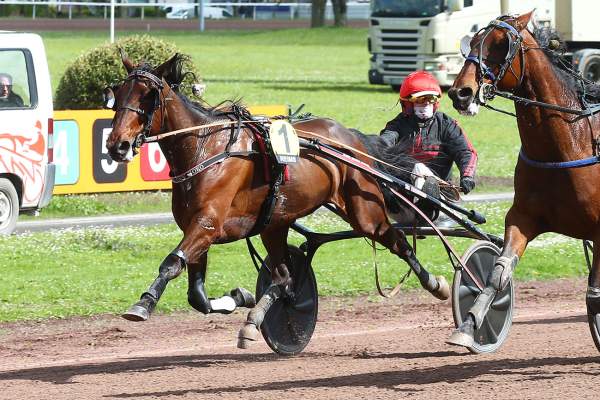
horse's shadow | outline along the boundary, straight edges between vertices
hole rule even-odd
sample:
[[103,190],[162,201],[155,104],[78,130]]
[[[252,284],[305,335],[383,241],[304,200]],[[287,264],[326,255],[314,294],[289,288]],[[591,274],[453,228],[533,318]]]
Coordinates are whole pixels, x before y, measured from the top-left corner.
[[[233,394],[240,393],[274,391],[299,390],[306,388],[312,388],[333,389],[343,387],[358,387],[416,393],[424,390],[419,386],[441,383],[462,383],[483,375],[500,376],[505,375],[510,376],[512,380],[530,381],[559,379],[568,374],[576,374],[588,376],[598,376],[599,368],[590,368],[600,363],[600,357],[562,357],[538,358],[523,360],[506,359],[494,360],[481,360],[437,367],[418,368],[405,371],[390,370],[386,371],[306,379],[293,379],[282,381],[276,381],[252,386],[238,385],[207,388],[199,388],[197,384],[188,389],[174,390],[168,390],[157,392],[135,392],[116,394],[111,394],[111,397],[123,398],[180,396],[187,395]],[[557,371],[553,367],[563,367],[572,366],[575,370],[569,372]],[[405,354],[395,354],[400,359],[404,358]],[[426,353],[436,358],[436,353]],[[546,367],[554,370],[542,371]],[[411,385],[408,387],[398,387],[402,385]],[[416,358],[409,354],[407,358]],[[442,358],[448,352],[443,352]]]
[[[109,396],[122,398],[179,396],[191,394],[218,394],[256,391],[254,392],[295,390],[306,388],[368,387],[405,392],[417,392],[421,390],[419,386],[440,383],[464,382],[482,375],[506,376],[523,381],[530,381],[560,378],[567,374],[576,374],[595,377],[600,371],[600,356],[589,357],[559,357],[520,359],[484,359],[478,358],[471,361],[432,367],[419,368],[403,371],[393,370],[306,379],[292,379],[249,386],[245,385],[204,388],[199,385],[193,385],[189,389],[169,390],[158,392],[133,392],[113,394]],[[284,359],[274,354],[214,354],[159,357],[144,357],[104,363],[92,363],[80,365],[65,365],[35,368],[0,373],[0,380],[27,380],[48,382],[56,384],[69,384],[75,376],[104,374],[108,371],[115,373],[144,372],[165,370],[181,366],[192,368],[203,368],[237,362],[254,363],[271,362]],[[443,351],[437,352],[379,354],[353,356],[358,359],[392,358],[402,360],[429,358],[441,358],[464,357],[463,353]],[[307,352],[297,357],[314,358],[322,358],[324,354]],[[575,367],[569,371],[558,371],[556,367],[566,367]],[[411,385],[403,388],[399,385]]]

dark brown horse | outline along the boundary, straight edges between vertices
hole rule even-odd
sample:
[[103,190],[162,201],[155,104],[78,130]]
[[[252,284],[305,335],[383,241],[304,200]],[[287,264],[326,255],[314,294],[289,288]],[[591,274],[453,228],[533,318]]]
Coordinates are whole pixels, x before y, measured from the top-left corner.
[[[287,266],[290,262],[287,241],[289,227],[297,219],[311,213],[324,204],[331,203],[340,215],[359,233],[378,242],[407,262],[416,273],[423,287],[440,299],[449,297],[449,288],[444,278],[431,276],[420,264],[402,232],[392,227],[388,221],[380,188],[374,179],[350,167],[333,162],[311,151],[302,150],[299,162],[289,165],[290,180],[273,190],[273,184],[265,178],[266,169],[274,176],[272,163],[267,165],[258,145],[256,131],[259,125],[249,120],[251,116],[238,104],[233,103],[226,107],[208,107],[191,101],[177,91],[184,75],[181,70],[182,57],[178,55],[155,68],[146,65],[134,66],[126,56],[121,56],[128,75],[121,84],[114,87],[114,102],[109,90],[110,105],[116,112],[113,122],[113,129],[106,144],[112,159],[125,163],[134,156],[143,141],[168,131],[203,125],[209,126],[162,138],[159,144],[168,161],[173,176],[172,211],[176,222],[184,234],[183,239],[161,264],[158,276],[141,298],[123,317],[132,320],[147,320],[169,281],[178,276],[187,266],[189,283],[188,298],[190,305],[202,313],[220,312],[228,313],[240,306],[252,307],[255,303],[247,291],[240,289],[218,299],[207,299],[204,287],[208,251],[211,244],[232,242],[259,233],[272,263],[272,285],[249,317],[250,332],[243,333],[253,340],[270,300],[266,294],[285,297],[294,287]],[[314,132],[363,151],[365,147],[360,136],[330,119],[311,119],[294,124],[299,131]],[[264,225],[264,206],[271,190],[276,200],[268,223]]]
[[545,232],[555,232],[576,238],[594,241],[593,260],[586,300],[591,330],[597,347],[600,304],[600,167],[598,161],[600,118],[593,114],[597,107],[587,106],[589,102],[597,101],[598,87],[585,82],[561,62],[557,50],[561,45],[553,32],[546,29],[536,29],[533,33],[526,29],[532,15],[529,13],[518,17],[502,17],[492,22],[471,40],[469,56],[449,93],[456,109],[465,113],[474,102],[484,103],[497,94],[515,101],[516,116],[522,147],[515,171],[514,182],[515,198],[505,220],[504,247],[485,289],[478,297],[467,318],[450,338],[450,343],[467,346],[472,343],[473,329],[477,329],[487,312],[496,292],[506,287],[518,262],[530,241]]

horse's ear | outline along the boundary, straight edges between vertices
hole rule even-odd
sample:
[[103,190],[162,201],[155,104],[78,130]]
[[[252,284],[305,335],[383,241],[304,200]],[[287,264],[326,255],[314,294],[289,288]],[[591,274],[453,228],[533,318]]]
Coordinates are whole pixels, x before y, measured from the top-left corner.
[[120,47],[119,46],[119,51],[123,64],[126,69],[127,73],[131,73],[131,72],[134,68],[133,62],[130,60],[124,50]]
[[534,9],[528,13],[521,15],[520,16],[516,18],[515,27],[518,31],[521,31],[525,29],[531,20],[534,12],[535,12],[535,9]]
[[157,67],[153,71],[155,75],[161,78],[168,76],[173,70],[173,68],[175,65],[176,61],[179,57],[179,53],[176,53],[175,55],[168,60]]

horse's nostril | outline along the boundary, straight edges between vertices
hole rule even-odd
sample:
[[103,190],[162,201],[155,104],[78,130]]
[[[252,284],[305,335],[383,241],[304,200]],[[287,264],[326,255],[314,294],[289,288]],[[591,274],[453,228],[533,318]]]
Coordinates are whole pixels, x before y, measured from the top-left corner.
[[463,87],[459,89],[457,94],[459,99],[470,99],[473,95],[473,90],[469,87]]
[[119,154],[126,154],[129,150],[131,146],[131,144],[127,141],[122,141],[118,146],[117,150]]

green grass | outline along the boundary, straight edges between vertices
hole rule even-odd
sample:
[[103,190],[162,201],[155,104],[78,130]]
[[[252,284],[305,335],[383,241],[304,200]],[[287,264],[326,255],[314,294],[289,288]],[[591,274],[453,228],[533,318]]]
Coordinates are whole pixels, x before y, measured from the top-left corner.
[[[3,256],[3,283],[0,287],[0,321],[26,320],[122,312],[135,301],[154,279],[161,261],[178,243],[182,235],[173,224],[156,227],[101,229],[39,233],[22,236],[0,237],[0,252]],[[371,249],[364,239],[355,239],[322,246],[313,262],[321,295],[338,295],[375,294]],[[549,279],[561,277],[583,276],[586,272],[580,242],[556,235],[545,235],[533,242],[517,269],[516,279]],[[207,284],[209,295],[217,296],[239,285],[254,290],[256,275],[242,241],[231,244],[213,246],[210,251]],[[451,278],[452,269],[439,240],[430,238],[418,242],[418,257],[430,272]],[[184,274],[170,284],[158,307],[158,313],[190,309],[186,300],[187,280]],[[386,251],[378,251],[377,258],[384,286],[392,287],[408,267]],[[475,206],[489,218],[484,230],[501,235],[504,215],[509,203],[484,203]],[[319,231],[347,229],[346,225],[328,213],[318,213],[305,220],[307,225]],[[462,253],[474,240],[452,239],[452,243]],[[302,238],[294,233],[290,238],[290,243],[299,244]],[[417,282],[413,275],[408,281],[405,287],[417,287]]]
[[[48,206],[42,210],[40,217],[47,219],[52,218],[65,218],[72,217],[126,214],[146,213],[167,212],[171,212],[171,195],[170,191],[149,191],[147,192],[107,193],[84,195],[67,195],[53,196],[52,200]],[[37,218],[24,215],[18,217],[23,220]]]

